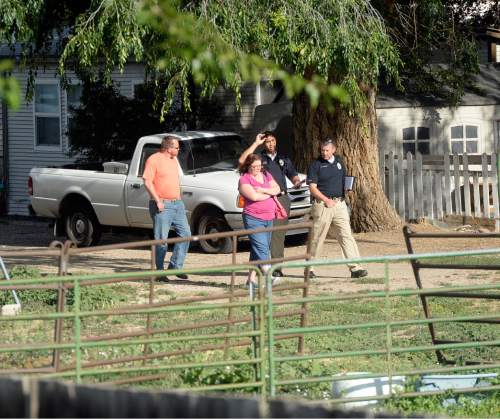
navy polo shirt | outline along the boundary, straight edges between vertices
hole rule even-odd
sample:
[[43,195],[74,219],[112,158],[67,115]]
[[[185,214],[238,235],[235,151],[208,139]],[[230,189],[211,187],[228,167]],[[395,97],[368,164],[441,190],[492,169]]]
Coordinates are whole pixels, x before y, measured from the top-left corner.
[[279,154],[275,156],[274,160],[269,157],[264,150],[261,154],[263,166],[273,177],[276,182],[280,187],[281,191],[287,191],[286,180],[287,176],[290,180],[298,174],[293,164],[289,158]]
[[333,163],[320,157],[311,164],[308,171],[307,182],[308,184],[315,183],[321,193],[330,198],[335,197],[344,197],[344,180],[346,173],[345,167],[340,156],[335,155]]

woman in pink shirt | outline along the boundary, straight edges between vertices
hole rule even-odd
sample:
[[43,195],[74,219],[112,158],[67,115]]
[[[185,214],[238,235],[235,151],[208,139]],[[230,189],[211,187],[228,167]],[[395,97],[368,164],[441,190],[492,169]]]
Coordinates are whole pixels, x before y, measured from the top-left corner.
[[[265,227],[272,227],[275,216],[276,206],[275,202],[272,198],[280,193],[280,188],[271,175],[271,174],[262,170],[262,165],[261,156],[254,154],[250,154],[245,160],[239,169],[241,176],[239,182],[239,192],[244,199],[243,220],[246,229],[255,229]],[[266,260],[270,259],[270,248],[271,232],[263,232],[249,235],[251,248],[250,253],[250,261],[259,260]],[[251,271],[248,282],[255,283],[255,272]],[[261,265],[260,267],[265,274],[270,265]]]

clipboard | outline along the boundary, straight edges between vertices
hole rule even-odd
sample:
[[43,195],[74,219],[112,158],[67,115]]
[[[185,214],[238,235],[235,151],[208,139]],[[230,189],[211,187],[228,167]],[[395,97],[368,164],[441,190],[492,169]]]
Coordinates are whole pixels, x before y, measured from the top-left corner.
[[355,177],[353,176],[345,176],[344,179],[344,190],[352,191],[354,186],[355,181]]

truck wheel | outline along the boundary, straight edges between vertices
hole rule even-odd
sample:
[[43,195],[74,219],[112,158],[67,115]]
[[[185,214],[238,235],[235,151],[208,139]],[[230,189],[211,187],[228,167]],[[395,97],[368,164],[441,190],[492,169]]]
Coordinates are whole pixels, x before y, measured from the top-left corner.
[[[230,231],[230,228],[222,215],[217,213],[210,213],[200,217],[197,232],[198,235],[215,233]],[[230,237],[215,239],[207,240],[200,240],[199,243],[204,252],[209,253],[231,253],[232,249],[232,241]]]
[[81,208],[70,211],[64,215],[64,224],[67,237],[79,247],[86,247],[95,245],[99,242],[101,234],[101,227],[95,215],[91,209],[85,208]]

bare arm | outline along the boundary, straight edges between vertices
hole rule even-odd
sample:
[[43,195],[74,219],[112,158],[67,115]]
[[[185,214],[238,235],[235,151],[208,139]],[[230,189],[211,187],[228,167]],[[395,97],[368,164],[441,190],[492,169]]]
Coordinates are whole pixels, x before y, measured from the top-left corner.
[[269,188],[257,187],[256,190],[257,192],[271,196],[273,196],[278,195],[281,191],[281,190],[278,184],[274,180],[270,180],[270,186]]
[[151,179],[145,179],[144,181],[144,185],[150,196],[152,200],[154,200],[156,203],[159,211],[161,211],[165,208],[162,201],[158,196],[154,188],[154,187],[153,183]]
[[264,143],[264,135],[262,134],[258,134],[255,139],[255,140],[241,155],[238,160],[239,165],[241,166],[249,155],[255,152],[256,148]]
[[310,183],[309,186],[310,192],[312,196],[316,199],[321,201],[325,203],[325,204],[328,208],[333,207],[336,203],[334,200],[330,199],[320,192],[315,183]]
[[301,181],[299,176],[297,175],[292,178],[291,181],[293,184],[295,188],[299,188],[305,181]]
[[249,184],[242,184],[241,186],[240,184],[238,189],[241,195],[248,199],[252,201],[261,201],[265,200],[269,198],[269,195],[264,193],[258,192],[254,189],[254,187]]

